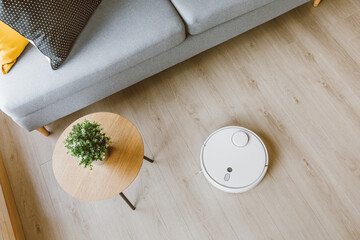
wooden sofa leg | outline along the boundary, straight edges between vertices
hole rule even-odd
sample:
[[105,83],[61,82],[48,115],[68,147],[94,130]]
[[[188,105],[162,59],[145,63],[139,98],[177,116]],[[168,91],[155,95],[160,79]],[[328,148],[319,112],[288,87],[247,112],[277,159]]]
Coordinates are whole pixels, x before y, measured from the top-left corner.
[[45,136],[49,136],[50,133],[44,126],[39,128],[36,130]]
[[314,0],[313,6],[316,7],[320,4],[321,0]]

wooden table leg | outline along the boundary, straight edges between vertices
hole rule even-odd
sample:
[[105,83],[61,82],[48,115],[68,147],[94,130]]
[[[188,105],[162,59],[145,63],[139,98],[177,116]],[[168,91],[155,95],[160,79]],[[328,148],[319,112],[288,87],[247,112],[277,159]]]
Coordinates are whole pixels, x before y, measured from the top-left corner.
[[118,194],[124,199],[122,200],[126,200],[124,201],[129,205],[132,210],[135,210],[136,209],[134,205],[129,201],[125,195],[121,192],[121,193]]
[[0,239],[8,239],[25,240],[23,229],[18,211],[16,205],[14,197],[6,171],[4,164],[1,157],[1,152],[0,155]]
[[146,160],[152,163],[155,161],[151,159],[144,155],[143,159],[144,157],[144,160]]
[[321,0],[314,0],[313,6],[316,7],[320,4]]
[[38,131],[45,136],[49,136],[50,134],[50,133],[44,126],[37,129],[37,131]]

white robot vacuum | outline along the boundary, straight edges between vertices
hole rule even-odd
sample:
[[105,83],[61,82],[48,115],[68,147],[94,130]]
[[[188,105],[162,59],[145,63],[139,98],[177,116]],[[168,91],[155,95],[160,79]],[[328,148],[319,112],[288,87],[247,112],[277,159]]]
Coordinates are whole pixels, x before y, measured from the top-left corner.
[[215,187],[223,191],[233,193],[238,193],[247,191],[255,187],[264,177],[268,168],[268,154],[264,143],[255,133],[248,129],[237,126],[228,126],[220,129],[214,132],[207,138],[202,147],[200,156],[202,172],[203,172],[207,180]]

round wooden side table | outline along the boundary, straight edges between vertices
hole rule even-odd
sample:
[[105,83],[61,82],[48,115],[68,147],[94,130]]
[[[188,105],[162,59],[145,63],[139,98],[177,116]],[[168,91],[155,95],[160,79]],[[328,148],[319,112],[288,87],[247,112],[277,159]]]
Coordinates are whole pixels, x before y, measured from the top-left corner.
[[[135,125],[125,118],[117,114],[104,112],[100,112],[87,115],[77,120],[66,128],[57,141],[53,155],[53,169],[55,177],[62,189],[74,197],[82,200],[91,201],[99,201],[111,198],[119,194],[134,211],[136,207],[127,199],[123,192],[134,180],[138,174],[142,165],[143,159],[152,162],[154,161],[144,155],[144,147],[141,135]],[[94,121],[99,122],[107,136],[111,138],[112,144],[110,148],[110,155],[106,162],[100,165],[95,165],[93,170],[78,165],[76,159],[68,154],[65,146],[64,139],[68,136],[74,125],[85,120]]]

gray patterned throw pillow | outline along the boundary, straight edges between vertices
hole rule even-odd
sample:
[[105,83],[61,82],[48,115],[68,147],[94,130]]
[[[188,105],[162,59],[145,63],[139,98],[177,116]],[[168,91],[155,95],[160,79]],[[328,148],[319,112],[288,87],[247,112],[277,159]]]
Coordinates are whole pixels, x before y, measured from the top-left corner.
[[51,67],[55,70],[64,62],[70,51],[72,46],[94,11],[102,0],[0,0],[0,20],[4,22],[29,40],[46,56],[50,59]]

